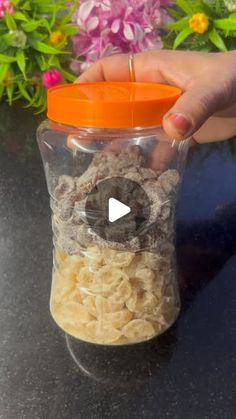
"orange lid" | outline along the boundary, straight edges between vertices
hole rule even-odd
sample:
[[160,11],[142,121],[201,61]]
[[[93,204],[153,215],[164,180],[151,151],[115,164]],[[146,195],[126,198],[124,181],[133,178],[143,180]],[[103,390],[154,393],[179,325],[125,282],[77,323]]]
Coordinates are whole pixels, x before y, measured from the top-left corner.
[[153,83],[110,82],[97,82],[95,83],[83,83],[59,85],[48,90],[47,100],[48,108],[48,118],[56,122],[68,125],[83,127],[100,128],[126,128],[154,126],[161,125],[163,117],[168,110],[172,107],[181,94],[181,90],[179,88],[161,84]]

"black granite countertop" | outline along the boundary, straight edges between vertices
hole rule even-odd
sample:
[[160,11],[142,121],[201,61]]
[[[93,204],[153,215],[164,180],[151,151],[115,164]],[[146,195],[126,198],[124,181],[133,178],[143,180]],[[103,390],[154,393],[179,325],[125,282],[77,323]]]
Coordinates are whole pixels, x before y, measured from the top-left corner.
[[32,115],[32,111],[0,105],[0,284],[0,419],[214,419],[234,419],[236,415],[236,143],[232,140],[213,145],[196,146],[190,153],[178,204],[178,229],[177,240],[179,275],[182,292],[182,312],[175,326],[160,338],[144,344],[120,348],[104,348],[81,343],[76,345],[80,368],[71,358],[64,335],[50,317],[48,304],[50,291],[52,251],[49,203],[42,165],[35,139],[35,129],[40,118]]

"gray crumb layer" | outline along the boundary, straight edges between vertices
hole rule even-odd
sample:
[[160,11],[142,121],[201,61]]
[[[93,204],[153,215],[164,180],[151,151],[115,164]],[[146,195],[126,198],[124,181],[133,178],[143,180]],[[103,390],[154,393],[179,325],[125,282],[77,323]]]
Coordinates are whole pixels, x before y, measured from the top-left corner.
[[[59,247],[69,254],[74,254],[78,253],[89,245],[95,243],[102,247],[108,247],[123,251],[132,251],[137,252],[143,250],[147,250],[151,252],[165,253],[167,249],[173,246],[174,234],[174,211],[175,207],[176,193],[180,179],[178,171],[174,169],[169,169],[161,172],[145,167],[146,163],[141,146],[134,145],[123,149],[120,153],[108,152],[98,152],[85,172],[79,177],[73,177],[65,175],[60,176],[51,201],[51,206],[53,213],[53,222],[54,240]],[[85,209],[87,196],[100,181],[115,176],[121,176],[136,182],[143,188],[149,198],[150,212],[150,217],[148,225],[142,234],[126,242],[120,243],[102,239],[93,231],[87,223]]]

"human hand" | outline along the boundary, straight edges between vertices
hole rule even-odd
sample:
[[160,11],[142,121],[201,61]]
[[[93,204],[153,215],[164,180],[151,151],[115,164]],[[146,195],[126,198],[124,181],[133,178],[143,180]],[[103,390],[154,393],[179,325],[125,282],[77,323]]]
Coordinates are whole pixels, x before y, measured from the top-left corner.
[[[195,140],[201,142],[216,141],[228,138],[236,134],[236,52],[220,53],[209,53],[155,50],[151,50],[134,55],[134,64],[136,80],[140,82],[154,82],[170,84],[180,87],[184,93],[163,119],[163,127],[168,136],[179,140],[194,135]],[[120,54],[102,59],[92,66],[78,78],[77,82],[89,82],[110,80],[115,81],[129,81],[128,54]]]

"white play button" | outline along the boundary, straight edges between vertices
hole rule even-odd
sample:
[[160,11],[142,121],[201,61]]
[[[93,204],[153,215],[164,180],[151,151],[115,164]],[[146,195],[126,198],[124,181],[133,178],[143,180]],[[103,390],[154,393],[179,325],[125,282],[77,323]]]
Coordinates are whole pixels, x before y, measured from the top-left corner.
[[131,208],[120,201],[114,198],[109,198],[108,217],[110,222],[114,222],[123,217],[131,212]]
[[143,234],[149,225],[150,216],[151,200],[149,203],[149,198],[145,191],[139,184],[130,179],[122,177],[110,177],[97,183],[88,195],[86,199],[85,212],[87,221],[90,227],[95,234],[108,243],[108,247],[112,247],[114,243],[121,244],[126,243]]

